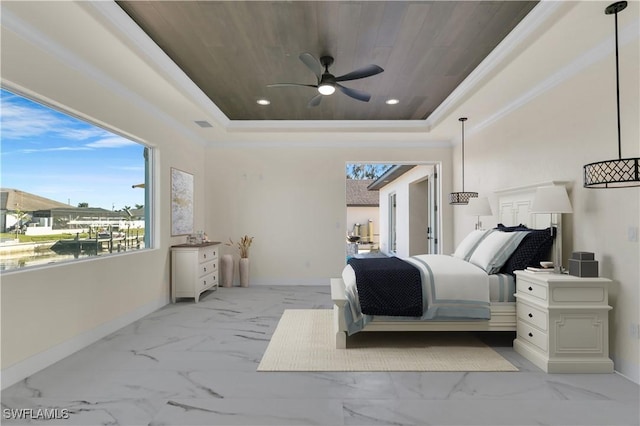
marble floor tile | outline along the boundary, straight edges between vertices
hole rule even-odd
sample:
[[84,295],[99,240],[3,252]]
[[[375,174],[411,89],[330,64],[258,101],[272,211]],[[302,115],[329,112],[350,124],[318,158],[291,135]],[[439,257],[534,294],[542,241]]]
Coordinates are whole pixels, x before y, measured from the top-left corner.
[[[1,396],[3,413],[1,424],[92,425],[532,425],[636,425],[640,423],[638,385],[617,374],[547,374],[513,351],[513,333],[477,333],[478,337],[516,366],[516,372],[256,372],[257,368],[284,309],[331,309],[330,290],[328,286],[279,286],[221,288],[204,294],[199,303],[184,299],[160,309],[3,391]],[[14,418],[6,417],[7,410],[66,409],[70,418],[53,420]]]

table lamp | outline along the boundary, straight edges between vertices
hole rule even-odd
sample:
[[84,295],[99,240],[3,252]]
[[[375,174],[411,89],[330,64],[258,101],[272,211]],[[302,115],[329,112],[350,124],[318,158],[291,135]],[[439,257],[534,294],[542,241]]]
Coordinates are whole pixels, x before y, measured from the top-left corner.
[[[542,213],[550,214],[550,227],[553,235],[554,227],[556,228],[554,262],[554,273],[563,273],[564,269],[562,266],[562,241],[561,218],[561,213],[572,213],[572,208],[565,186],[546,186],[537,188],[533,202],[530,209],[530,213],[544,214]],[[554,224],[554,218],[556,219]]]
[[487,197],[480,197],[478,198],[470,198],[468,203],[467,212],[470,215],[477,216],[476,230],[482,229],[482,224],[480,220],[480,216],[492,216],[493,214]]

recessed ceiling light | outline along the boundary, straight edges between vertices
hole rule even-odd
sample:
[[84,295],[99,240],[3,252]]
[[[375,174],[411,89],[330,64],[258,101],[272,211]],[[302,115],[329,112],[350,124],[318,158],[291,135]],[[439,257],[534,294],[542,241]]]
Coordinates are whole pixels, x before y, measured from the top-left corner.
[[261,105],[265,106],[270,104],[270,101],[266,99],[258,99],[256,102],[260,105]]
[[394,98],[393,98],[385,101],[386,104],[390,105],[394,105],[399,103],[399,100]]

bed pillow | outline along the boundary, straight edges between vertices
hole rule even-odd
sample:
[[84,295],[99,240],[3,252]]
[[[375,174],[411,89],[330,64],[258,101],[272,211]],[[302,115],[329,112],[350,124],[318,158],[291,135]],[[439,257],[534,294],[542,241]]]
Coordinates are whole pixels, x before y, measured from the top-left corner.
[[482,239],[474,251],[469,260],[473,264],[483,269],[489,274],[497,273],[506,262],[524,238],[528,235],[529,231],[518,231],[508,232],[494,231]]
[[475,230],[468,234],[458,246],[452,256],[466,261],[469,260],[473,252],[480,242],[484,238],[492,231],[480,230]]
[[518,247],[505,263],[500,272],[514,275],[514,270],[523,270],[530,266],[539,267],[541,261],[549,260],[549,256],[552,246],[554,237],[551,233],[551,228],[536,230],[530,230],[529,235],[526,236]]
[[521,224],[514,226],[506,226],[501,223],[498,223],[495,229],[500,231],[507,232],[522,231],[526,231],[531,230],[525,225]]

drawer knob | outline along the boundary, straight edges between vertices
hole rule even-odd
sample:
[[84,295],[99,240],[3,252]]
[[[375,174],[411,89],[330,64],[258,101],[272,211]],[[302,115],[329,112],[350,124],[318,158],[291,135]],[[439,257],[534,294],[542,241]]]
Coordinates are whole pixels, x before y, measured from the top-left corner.
[[533,333],[529,332],[528,335],[529,337],[533,337]]
[[205,268],[204,266],[204,272],[208,271],[207,270],[206,266]]
[[529,291],[532,291],[533,289],[530,285],[528,288]]
[[531,313],[529,313],[528,316],[529,318],[533,318],[533,314]]
[[205,258],[207,257],[205,252],[203,255],[204,259]]

